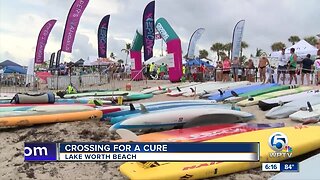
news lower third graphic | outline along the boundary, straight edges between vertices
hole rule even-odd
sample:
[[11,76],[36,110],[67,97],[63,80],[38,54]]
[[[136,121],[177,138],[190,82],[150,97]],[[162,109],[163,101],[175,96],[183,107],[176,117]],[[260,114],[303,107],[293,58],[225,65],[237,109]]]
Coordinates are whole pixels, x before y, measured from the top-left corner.
[[250,161],[255,162],[259,161],[259,143],[209,143],[205,142],[197,143],[132,143],[109,142],[101,143],[41,143],[31,143],[26,142],[24,150],[25,161],[127,161],[204,161]]

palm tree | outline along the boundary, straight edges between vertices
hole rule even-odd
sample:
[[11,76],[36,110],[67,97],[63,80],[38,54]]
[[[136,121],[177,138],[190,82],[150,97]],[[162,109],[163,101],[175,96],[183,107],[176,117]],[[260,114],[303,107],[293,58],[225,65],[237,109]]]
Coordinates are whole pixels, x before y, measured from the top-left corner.
[[125,62],[127,65],[127,60],[131,47],[131,43],[126,43],[126,47],[123,49],[120,50],[124,52],[127,54]]
[[199,50],[199,58],[201,59],[205,58],[206,60],[208,56],[208,51],[204,49],[203,50]]
[[295,43],[300,41],[300,40],[299,36],[293,35],[294,36],[290,36],[288,39],[288,41],[292,43],[293,46]]
[[110,58],[114,60],[116,57],[116,56],[112,51],[110,54]]
[[245,49],[249,47],[248,43],[247,43],[244,41],[241,42],[240,56],[241,58],[242,56],[243,49]]
[[228,57],[230,57],[232,47],[232,43],[228,43],[224,45],[224,50],[228,52]]
[[310,44],[314,46],[316,46],[317,42],[317,38],[314,36],[308,36],[310,37],[305,37],[304,40],[308,42]]
[[210,49],[211,50],[214,52],[217,52],[218,60],[219,61],[220,56],[220,52],[223,51],[224,47],[225,46],[221,43],[217,42],[218,43],[213,44]]
[[281,42],[276,42],[272,44],[271,47],[272,51],[279,51],[283,49],[284,47],[285,49],[285,44]]
[[[256,55],[254,56],[259,57],[262,55],[263,50],[259,48],[257,48],[256,51]],[[251,57],[252,57],[252,56],[251,55]]]

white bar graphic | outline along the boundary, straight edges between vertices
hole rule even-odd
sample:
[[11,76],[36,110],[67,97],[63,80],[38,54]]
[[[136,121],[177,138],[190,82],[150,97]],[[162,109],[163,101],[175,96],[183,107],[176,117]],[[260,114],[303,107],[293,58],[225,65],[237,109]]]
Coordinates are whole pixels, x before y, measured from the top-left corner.
[[59,153],[59,160],[64,161],[259,161],[258,153]]
[[276,172],[280,172],[280,163],[262,163],[262,171]]

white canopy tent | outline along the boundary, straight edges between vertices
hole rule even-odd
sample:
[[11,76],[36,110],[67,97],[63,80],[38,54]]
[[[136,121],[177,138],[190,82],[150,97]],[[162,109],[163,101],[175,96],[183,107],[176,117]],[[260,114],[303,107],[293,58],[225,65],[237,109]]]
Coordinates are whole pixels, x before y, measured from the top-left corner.
[[[286,57],[289,58],[290,54],[290,50],[291,48],[295,48],[295,53],[296,53],[298,57],[298,61],[301,60],[306,57],[307,54],[310,54],[312,58],[312,56],[316,56],[317,52],[317,48],[311,45],[307,42],[304,40],[300,40],[299,42],[290,47],[286,48],[285,53]],[[282,51],[271,52],[271,57],[276,58],[280,56],[281,52]]]

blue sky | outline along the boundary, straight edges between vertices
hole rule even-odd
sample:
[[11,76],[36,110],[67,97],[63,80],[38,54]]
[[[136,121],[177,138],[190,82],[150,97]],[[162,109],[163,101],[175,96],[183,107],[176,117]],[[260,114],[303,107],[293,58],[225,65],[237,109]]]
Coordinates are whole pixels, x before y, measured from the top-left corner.
[[[248,56],[255,53],[256,48],[260,48],[267,52],[272,52],[270,47],[273,42],[280,41],[290,45],[287,40],[290,35],[297,35],[302,37],[320,34],[320,21],[319,0],[200,0],[156,0],[156,18],[162,17],[166,18],[181,39],[184,55],[187,49],[189,38],[197,28],[202,27],[207,29],[198,43],[196,53],[200,49],[209,49],[213,43],[218,42],[226,43],[231,41],[233,28],[239,19],[246,19],[243,40],[249,44],[249,48],[243,53]],[[50,54],[60,49],[62,36],[67,14],[74,0],[0,0],[0,61],[10,59],[27,66],[29,60],[34,58],[35,48],[38,34],[42,26],[50,19],[57,19],[57,23],[50,34],[45,51],[45,59],[49,59]],[[108,54],[113,51],[118,58],[125,59],[126,55],[120,50],[125,47],[125,43],[131,43],[135,30],[141,27],[141,20],[144,7],[148,4],[149,0],[90,0],[80,22],[73,47],[73,53],[63,53],[62,59],[66,61],[82,59],[86,59],[90,56],[97,56],[97,26],[104,15],[111,14],[108,36]],[[154,50],[157,57],[160,53],[161,41],[157,41]],[[216,53],[210,52],[209,58],[216,58]]]

